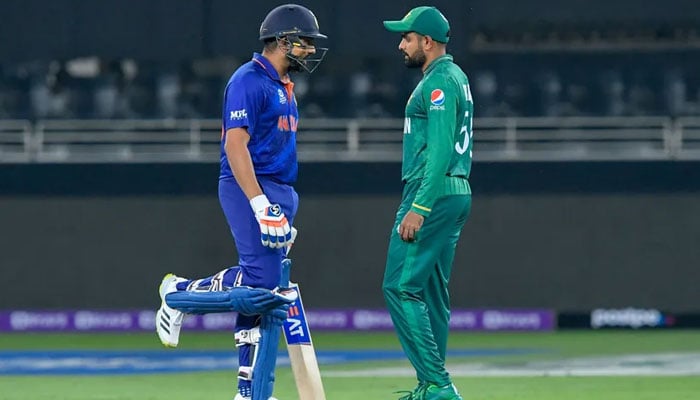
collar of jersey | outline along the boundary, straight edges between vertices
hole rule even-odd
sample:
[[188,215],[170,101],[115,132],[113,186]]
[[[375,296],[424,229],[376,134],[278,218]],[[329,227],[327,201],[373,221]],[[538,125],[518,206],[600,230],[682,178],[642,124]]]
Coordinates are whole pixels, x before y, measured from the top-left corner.
[[428,74],[431,71],[440,63],[453,60],[453,56],[449,54],[445,54],[433,60],[426,69],[424,73],[424,75]]
[[[278,74],[276,69],[274,67],[269,61],[268,59],[261,54],[256,52],[253,56],[252,60],[265,70],[271,78],[280,82],[284,84],[286,82]],[[290,80],[287,76],[287,81],[291,81]]]

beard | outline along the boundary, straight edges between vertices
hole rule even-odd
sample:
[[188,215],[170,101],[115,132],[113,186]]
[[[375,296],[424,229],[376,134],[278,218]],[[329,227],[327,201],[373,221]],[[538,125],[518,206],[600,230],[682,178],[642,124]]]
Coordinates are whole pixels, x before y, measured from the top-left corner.
[[295,58],[289,57],[288,56],[289,61],[290,61],[288,69],[289,72],[301,72],[305,70],[304,65],[305,64],[306,64],[303,60]]
[[426,61],[426,56],[422,49],[419,49],[413,56],[409,56],[408,54],[404,52],[404,57],[405,55],[404,61],[405,65],[409,68],[422,68]]

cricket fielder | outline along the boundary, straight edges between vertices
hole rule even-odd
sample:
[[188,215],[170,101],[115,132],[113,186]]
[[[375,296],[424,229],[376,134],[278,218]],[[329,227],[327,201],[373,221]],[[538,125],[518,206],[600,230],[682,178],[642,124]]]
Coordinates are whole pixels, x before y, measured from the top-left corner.
[[[292,300],[272,289],[289,286],[280,282],[285,251],[291,241],[291,228],[298,206],[298,196],[292,185],[297,177],[296,133],[299,115],[289,71],[313,71],[322,60],[327,49],[315,46],[315,39],[327,39],[320,31],[316,17],[308,8],[293,4],[287,4],[275,8],[268,13],[260,27],[259,38],[264,44],[262,54],[255,53],[251,61],[244,64],[233,73],[224,91],[219,189],[219,200],[231,230],[239,256],[239,265],[204,279],[192,280],[166,275],[160,289],[162,304],[157,314],[157,330],[162,343],[173,348],[177,345],[184,312],[199,313],[233,310],[239,312],[236,322],[235,335],[239,355],[238,392],[235,399],[267,400],[272,394],[275,361],[281,325],[286,318],[286,307]],[[242,289],[256,289],[255,299],[243,304]],[[262,296],[260,289],[272,293],[274,297]]]
[[402,178],[404,185],[402,198],[391,233],[383,283],[383,293],[399,339],[404,351],[416,372],[418,386],[400,399],[407,400],[453,400],[462,399],[445,368],[445,360],[450,314],[448,287],[457,241],[470,212],[471,204],[471,192],[468,180],[472,162],[472,128],[473,104],[467,77],[446,51],[450,28],[447,20],[435,7],[416,7],[400,21],[384,21],[385,29],[402,34],[399,47],[408,68],[421,68],[424,76],[412,93],[406,105],[403,138]]

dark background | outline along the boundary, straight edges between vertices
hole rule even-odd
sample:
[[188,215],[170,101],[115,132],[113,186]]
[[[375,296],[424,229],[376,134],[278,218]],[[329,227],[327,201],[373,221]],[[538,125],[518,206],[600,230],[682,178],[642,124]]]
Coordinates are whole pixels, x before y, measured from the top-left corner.
[[[451,287],[454,307],[548,307],[583,311],[596,307],[654,307],[678,312],[698,310],[697,274],[700,203],[700,163],[691,161],[639,162],[551,162],[475,163],[471,180],[474,191],[473,212],[459,243]],[[216,198],[218,163],[134,164],[9,164],[0,156],[0,308],[151,308],[159,304],[156,289],[166,271],[188,276],[206,276],[236,262],[235,250]],[[215,0],[5,0],[0,3],[0,119],[160,119],[219,118],[222,89],[234,68],[262,47],[256,35],[266,12],[284,2]],[[434,0],[451,22],[452,36],[448,49],[469,75],[474,90],[477,138],[480,117],[567,116],[697,116],[700,110],[700,2],[696,0],[529,0]],[[392,163],[301,163],[298,190],[302,200],[296,225],[301,233],[294,251],[294,278],[303,284],[306,298],[315,307],[383,307],[380,288],[388,235],[400,196],[400,165]],[[397,48],[399,37],[384,30],[380,21],[399,18],[422,1],[312,0],[301,2],[315,11],[331,51],[312,77],[300,74],[294,77],[302,117],[401,118],[406,98],[420,74],[404,69]],[[75,76],[67,66],[81,56],[98,58],[98,71],[88,76]]]
[[[0,3],[0,119],[89,118],[219,118],[222,91],[232,72],[262,47],[258,39],[259,25],[268,11],[283,2],[248,2],[225,0],[7,0]],[[530,116],[599,116],[698,115],[700,107],[700,1],[670,0],[662,3],[646,0],[537,0],[527,1],[505,0],[438,0],[433,2],[451,21],[451,39],[447,49],[470,78],[477,117]],[[331,49],[313,76],[294,75],[301,117],[386,118],[399,116],[420,73],[405,68],[397,48],[400,37],[383,29],[382,20],[399,18],[421,1],[315,0],[302,2],[316,13],[322,31],[330,38],[317,44]],[[76,70],[81,61],[95,71]]]
[[[700,162],[654,162],[546,163],[475,163],[472,179],[474,193],[473,212],[459,243],[451,286],[453,307],[542,307],[585,310],[597,307],[653,307],[678,312],[696,310],[700,300],[696,279],[700,250]],[[166,271],[193,277],[206,276],[236,262],[235,250],[216,197],[217,165],[213,164],[95,165],[7,165],[0,167],[0,263],[3,273],[2,308],[138,308],[158,305],[157,285]],[[296,224],[301,234],[293,252],[293,277],[304,285],[305,298],[316,307],[384,307],[380,289],[389,230],[400,198],[399,165],[391,163],[303,164],[298,188],[301,204]]]
[[[161,60],[175,60],[225,54],[248,57],[252,50],[258,48],[257,33],[262,18],[271,8],[285,2],[248,2],[225,0],[53,0],[6,0],[0,3],[0,58],[5,62],[15,60],[65,58],[95,54],[106,56]],[[471,34],[478,30],[522,30],[545,26],[575,26],[594,23],[603,26],[637,25],[661,29],[668,26],[696,22],[700,6],[695,0],[669,0],[662,3],[649,0],[541,0],[517,1],[509,0],[467,1],[437,0],[430,2],[448,16],[452,24],[452,45],[457,49],[465,47]],[[382,55],[398,46],[398,36],[393,44],[380,22],[386,19],[399,19],[412,7],[425,4],[421,1],[323,0],[307,0],[299,3],[311,8],[317,16],[322,30],[330,36],[333,50],[328,56],[353,59],[361,55]]]

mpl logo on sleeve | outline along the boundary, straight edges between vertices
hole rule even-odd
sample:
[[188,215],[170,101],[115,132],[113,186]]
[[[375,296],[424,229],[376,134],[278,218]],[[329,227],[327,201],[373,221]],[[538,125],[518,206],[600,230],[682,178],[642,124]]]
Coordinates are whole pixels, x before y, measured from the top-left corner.
[[445,94],[443,90],[439,89],[434,89],[431,93],[430,99],[431,103],[430,110],[444,110],[445,108],[444,104],[445,100]]
[[238,120],[242,119],[247,118],[247,113],[246,109],[239,109],[241,110],[230,111],[230,120]]

